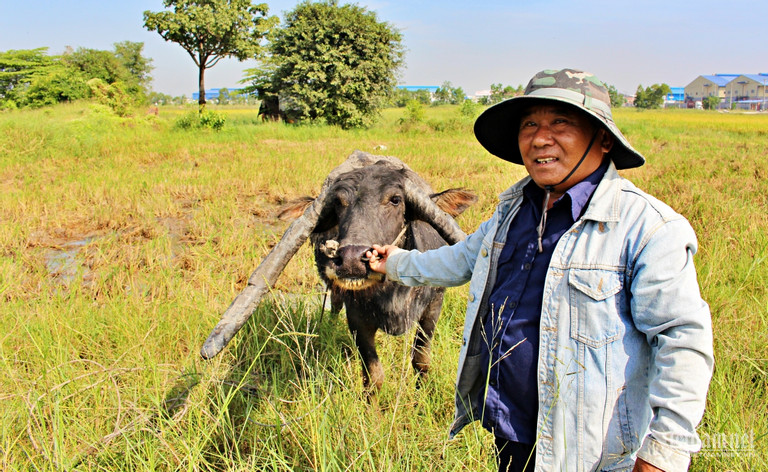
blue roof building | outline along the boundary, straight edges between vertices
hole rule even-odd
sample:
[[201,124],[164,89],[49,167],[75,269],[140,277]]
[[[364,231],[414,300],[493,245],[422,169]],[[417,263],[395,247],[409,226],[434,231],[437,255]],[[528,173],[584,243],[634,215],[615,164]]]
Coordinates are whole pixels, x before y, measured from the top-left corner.
[[768,100],[766,87],[768,86],[768,73],[759,73],[757,74],[725,74],[701,75],[685,87],[685,98],[690,101],[700,101],[709,96],[715,96],[721,98],[720,106],[724,108],[738,107],[748,109],[765,110]]
[[[206,89],[205,94],[206,100],[218,100],[221,88],[214,88],[210,89]],[[232,96],[244,89],[241,88],[234,89],[227,88],[228,94]],[[192,101],[199,101],[199,91],[192,93]]]
[[411,92],[415,92],[421,90],[426,90],[430,92],[430,94],[433,94],[441,87],[437,86],[417,86],[401,85],[396,88],[406,90]]
[[685,91],[684,87],[670,87],[671,90],[672,91],[665,96],[665,103],[682,103],[685,99]]

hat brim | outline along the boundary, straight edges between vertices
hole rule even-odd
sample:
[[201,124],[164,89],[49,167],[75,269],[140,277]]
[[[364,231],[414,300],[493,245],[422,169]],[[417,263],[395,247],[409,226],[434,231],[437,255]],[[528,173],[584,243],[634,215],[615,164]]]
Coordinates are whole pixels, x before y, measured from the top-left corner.
[[523,164],[518,145],[518,130],[519,122],[522,111],[531,105],[545,101],[551,101],[568,104],[587,114],[591,115],[601,123],[613,134],[616,139],[611,150],[607,155],[612,159],[617,169],[627,169],[642,166],[645,162],[645,157],[633,148],[610,117],[605,117],[586,108],[581,104],[561,97],[525,96],[518,96],[504,101],[488,108],[475,120],[474,129],[475,136],[482,146],[492,154],[502,159],[518,164]]

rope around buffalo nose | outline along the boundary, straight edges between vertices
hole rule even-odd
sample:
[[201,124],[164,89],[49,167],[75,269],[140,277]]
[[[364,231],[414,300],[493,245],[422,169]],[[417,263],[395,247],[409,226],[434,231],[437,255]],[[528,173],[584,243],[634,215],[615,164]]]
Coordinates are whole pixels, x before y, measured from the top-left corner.
[[[407,230],[410,224],[411,223],[407,223],[403,228],[397,236],[390,245],[395,246],[399,246],[399,244],[403,241],[401,241]],[[368,262],[372,259],[364,256],[360,260],[364,262]],[[369,250],[365,252],[367,252],[371,250],[370,248]],[[374,258],[378,259],[378,256]]]
[[[391,244],[391,245],[398,246],[403,241],[401,241],[411,223],[407,223],[397,236]],[[329,288],[327,287],[324,293],[323,299],[321,307],[321,311],[320,322],[322,323],[324,317],[325,309],[326,304],[329,293]],[[331,257],[335,257],[335,254],[338,249],[338,242],[334,240],[327,240],[324,245],[324,247],[329,247],[334,252],[334,256],[328,256]],[[367,263],[372,259],[364,256],[360,260]],[[367,252],[372,249],[370,249],[365,252]]]

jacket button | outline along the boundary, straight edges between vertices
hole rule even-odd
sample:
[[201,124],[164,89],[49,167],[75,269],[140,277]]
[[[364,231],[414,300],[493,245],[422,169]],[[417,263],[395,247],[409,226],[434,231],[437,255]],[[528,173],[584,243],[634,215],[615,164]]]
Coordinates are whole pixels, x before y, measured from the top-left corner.
[[481,251],[481,256],[483,257],[487,257],[488,253],[487,249],[486,248],[482,248]]
[[468,298],[470,302],[474,302],[475,298],[474,294],[473,293],[469,293]]

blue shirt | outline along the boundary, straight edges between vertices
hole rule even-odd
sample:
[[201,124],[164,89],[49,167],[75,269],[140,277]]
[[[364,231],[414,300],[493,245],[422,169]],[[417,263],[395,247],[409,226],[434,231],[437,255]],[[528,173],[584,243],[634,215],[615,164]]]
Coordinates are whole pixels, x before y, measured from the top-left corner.
[[497,278],[489,299],[490,311],[485,315],[483,340],[489,345],[486,353],[490,353],[483,365],[486,370],[488,382],[485,392],[485,405],[482,415],[482,425],[496,436],[507,440],[529,444],[535,444],[538,408],[537,377],[539,342],[539,327],[545,278],[554,248],[561,237],[580,216],[607,169],[607,159],[597,170],[567,191],[549,210],[542,242],[543,252],[539,253],[537,227],[540,221],[545,192],[532,181],[523,190],[523,201],[509,228],[508,234],[498,262]]

